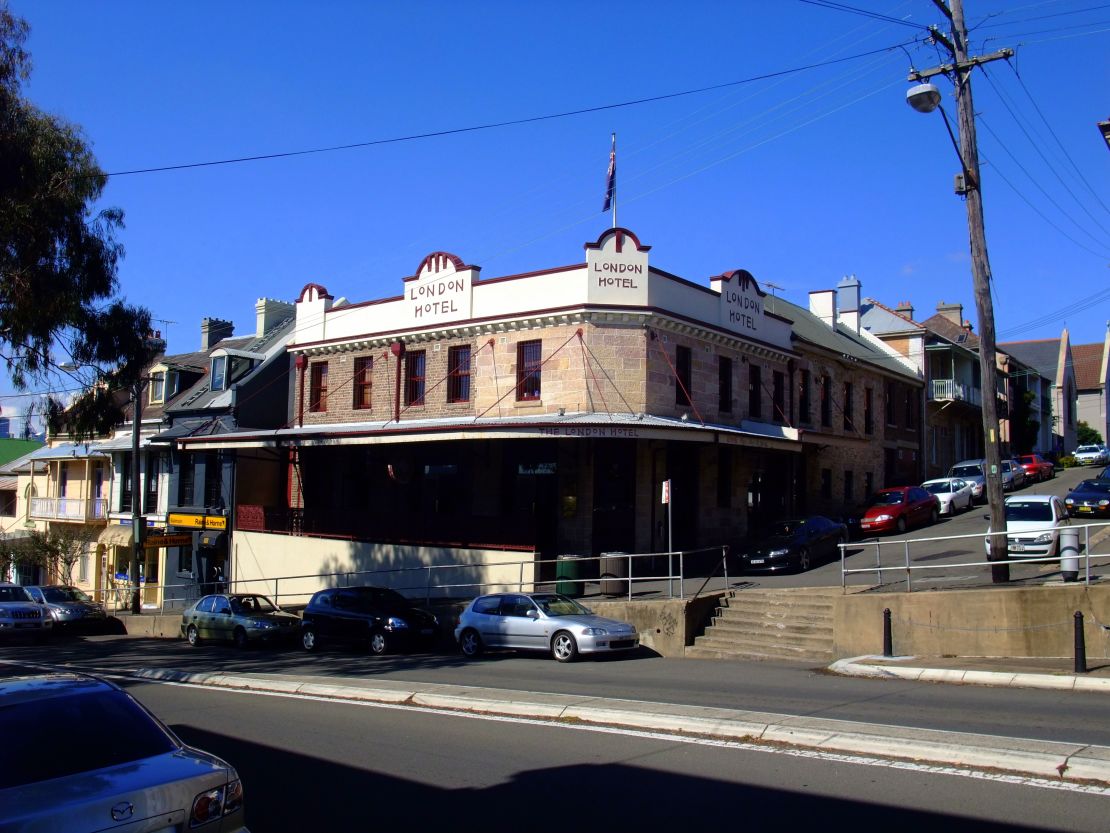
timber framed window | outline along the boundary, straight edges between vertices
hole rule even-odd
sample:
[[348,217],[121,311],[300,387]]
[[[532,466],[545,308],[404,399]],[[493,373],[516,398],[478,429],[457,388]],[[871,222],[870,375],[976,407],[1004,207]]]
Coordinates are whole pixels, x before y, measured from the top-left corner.
[[420,351],[410,351],[405,354],[405,394],[404,398],[406,406],[420,406],[424,405],[426,386],[426,351]]
[[358,410],[364,409],[369,410],[372,406],[372,382],[373,358],[368,356],[354,358],[353,377],[353,409]]
[[471,349],[469,345],[450,347],[448,351],[448,369],[447,402],[452,403],[464,403],[470,401],[471,371]]
[[535,401],[541,399],[541,367],[542,341],[533,341],[521,342],[517,344],[517,378],[516,397],[517,401]]
[[328,364],[325,360],[312,364],[310,372],[310,394],[309,411],[314,412],[327,412],[328,378]]
[[718,370],[719,412],[724,413],[732,413],[733,385],[732,380],[733,364],[732,359],[724,356],[718,356]]

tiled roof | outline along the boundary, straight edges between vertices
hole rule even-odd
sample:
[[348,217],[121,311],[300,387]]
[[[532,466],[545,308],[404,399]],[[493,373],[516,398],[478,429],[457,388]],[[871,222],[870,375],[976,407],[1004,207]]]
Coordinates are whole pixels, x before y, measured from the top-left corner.
[[1104,343],[1092,343],[1090,344],[1072,345],[1071,349],[1073,366],[1077,388],[1081,390],[1098,389],[1104,381],[1101,377]]
[[922,322],[923,326],[946,339],[973,351],[979,351],[979,336],[964,327],[956,324],[941,314],[935,314]]

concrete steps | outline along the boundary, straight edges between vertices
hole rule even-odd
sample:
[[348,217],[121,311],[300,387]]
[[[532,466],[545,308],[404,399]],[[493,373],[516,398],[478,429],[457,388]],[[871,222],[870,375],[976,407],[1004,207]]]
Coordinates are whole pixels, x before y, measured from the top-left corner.
[[834,659],[833,616],[835,595],[839,595],[839,589],[819,590],[746,590],[734,591],[724,597],[705,634],[696,638],[694,645],[686,647],[685,656],[695,658],[793,660],[825,662]]

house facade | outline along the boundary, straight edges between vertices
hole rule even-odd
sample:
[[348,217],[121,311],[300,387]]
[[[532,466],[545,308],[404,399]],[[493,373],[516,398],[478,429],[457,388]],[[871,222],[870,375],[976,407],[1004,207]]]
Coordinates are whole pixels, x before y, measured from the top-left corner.
[[[235,487],[234,579],[241,581],[389,566],[399,571],[459,557],[491,561],[519,552],[544,562],[563,554],[718,550],[721,544],[740,542],[773,520],[805,511],[843,510],[845,497],[883,483],[880,466],[857,465],[846,475],[846,460],[884,460],[887,376],[921,390],[912,369],[888,367],[889,350],[836,322],[835,292],[812,299],[810,311],[767,296],[749,273],[737,269],[698,284],[649,265],[649,248],[627,229],[611,229],[586,246],[585,263],[482,281],[479,268],[445,252],[429,254],[393,298],[339,305],[324,286],[309,283],[297,299],[295,333],[289,344],[291,403],[287,428],[176,439],[183,453],[233,452],[252,466],[238,468]],[[665,481],[672,503],[660,502]]]
[[1104,443],[1110,442],[1110,409],[1108,409],[1108,391],[1110,391],[1110,328],[1109,326],[1102,342],[1079,345],[1073,345],[1072,352],[1078,399],[1078,418],[1100,434]]
[[1034,370],[1048,383],[1041,396],[1041,421],[1047,432],[1045,440],[1049,445],[1036,450],[1060,456],[1073,452],[1077,445],[1076,434],[1079,419],[1078,410],[1078,389],[1074,362],[1068,330],[1064,329],[1060,338],[1000,343],[998,349],[1012,356],[1026,366]]

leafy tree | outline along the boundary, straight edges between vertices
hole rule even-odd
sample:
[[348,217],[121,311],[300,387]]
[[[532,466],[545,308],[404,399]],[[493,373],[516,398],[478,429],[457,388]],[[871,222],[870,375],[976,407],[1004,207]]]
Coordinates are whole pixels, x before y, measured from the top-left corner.
[[71,365],[93,371],[94,377],[78,373],[72,377],[86,385],[95,378],[103,389],[67,416],[69,430],[81,436],[121,420],[120,400],[110,392],[133,384],[151,357],[145,338],[150,329],[150,312],[118,299],[117,265],[124,252],[115,235],[123,226],[123,212],[117,208],[96,208],[109,178],[97,164],[80,128],[39,109],[22,95],[22,86],[30,77],[30,57],[24,48],[28,31],[27,22],[11,14],[5,0],[0,0],[0,354],[15,385],[21,389],[58,380],[59,365]]
[[1077,428],[1077,441],[1078,445],[1101,445],[1103,442],[1103,437],[1099,432],[1084,421],[1079,421]]

